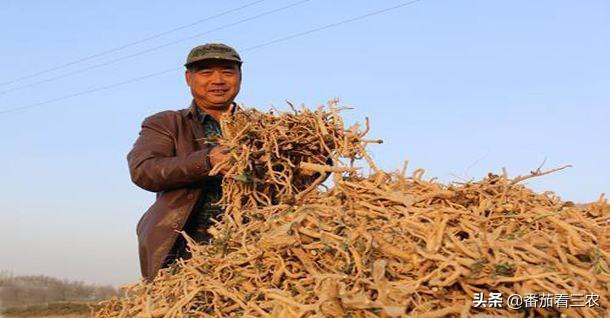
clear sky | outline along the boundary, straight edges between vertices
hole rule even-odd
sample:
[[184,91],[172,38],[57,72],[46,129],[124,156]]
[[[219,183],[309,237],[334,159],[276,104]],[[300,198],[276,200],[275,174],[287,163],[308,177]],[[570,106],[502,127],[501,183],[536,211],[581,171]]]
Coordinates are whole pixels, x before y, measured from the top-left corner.
[[[603,0],[571,1],[556,0],[462,1],[425,0],[379,15],[256,49],[248,49],[266,42],[402,3],[398,0],[376,1],[332,1],[312,0],[244,22],[236,23],[298,1],[266,0],[215,19],[211,19],[102,56],[0,87],[0,112],[101,87],[182,65],[190,47],[210,41],[226,42],[243,52],[243,86],[237,101],[248,106],[285,108],[284,100],[315,106],[336,96],[355,109],[344,114],[349,123],[369,116],[372,124],[371,137],[385,139],[385,143],[370,149],[383,168],[394,170],[407,158],[412,168],[423,168],[442,181],[477,178],[506,166],[511,174],[526,174],[545,160],[547,169],[570,163],[571,169],[527,183],[538,191],[553,190],[565,199],[582,202],[596,200],[601,193],[610,191],[610,2]],[[125,157],[137,135],[142,118],[161,110],[185,108],[191,100],[180,69],[160,76],[11,113],[0,114],[0,267],[16,274],[42,274],[114,285],[136,281],[139,277],[135,225],[155,197],[130,182]],[[6,82],[146,38],[252,2],[248,1],[30,1],[4,0],[0,6],[0,82]],[[25,88],[16,89],[56,77],[61,78]],[[137,52],[160,47],[143,55]],[[111,61],[133,55],[118,62]]]

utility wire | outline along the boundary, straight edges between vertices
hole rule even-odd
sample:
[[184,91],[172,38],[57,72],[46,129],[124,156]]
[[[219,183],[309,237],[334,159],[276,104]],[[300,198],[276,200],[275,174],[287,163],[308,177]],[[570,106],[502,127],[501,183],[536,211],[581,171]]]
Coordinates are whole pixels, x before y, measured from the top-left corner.
[[267,0],[257,0],[245,4],[241,6],[237,7],[215,14],[165,31],[128,43],[90,55],[62,64],[54,66],[44,70],[19,77],[4,82],[0,82],[0,86],[6,86],[13,83],[18,82],[57,70],[93,59],[102,56],[112,53],[149,41],[180,30],[185,29],[204,22],[227,15],[260,3]]
[[[358,16],[343,20],[316,28],[282,37],[276,39],[243,49],[241,52],[245,52],[254,50],[307,35],[324,30],[353,22],[381,14],[414,4],[424,0],[412,0],[393,6],[382,9]],[[41,102],[22,106],[0,111],[0,115],[16,112],[48,104],[67,99],[109,89],[154,77],[162,75],[170,72],[180,70],[182,66],[174,68],[168,69],[161,71],[134,78],[121,82],[91,89],[72,94],[59,97]]]
[[407,6],[408,6],[424,0],[413,0],[404,2],[394,6],[385,8],[362,15],[351,18],[334,23],[329,24],[316,28],[286,36],[257,45],[241,50],[244,52],[257,49],[263,47],[271,45],[277,43],[286,41],[291,39],[300,37],[327,29],[339,26],[381,14]]
[[218,27],[183,38],[172,41],[147,49],[101,63],[96,64],[80,69],[50,78],[41,80],[24,85],[0,91],[0,96],[25,89],[61,79],[84,73],[91,70],[110,65],[132,58],[152,52],[196,38],[218,31],[264,17],[299,5],[312,0],[302,0],[271,10],[234,22],[222,25]]
[[110,65],[132,58],[152,52],[196,38],[218,31],[241,24],[267,16],[296,6],[312,0],[301,0],[288,5],[271,10],[234,22],[230,23],[193,35],[162,44],[145,50],[140,51],[104,62],[92,65],[84,68],[60,75],[28,84],[0,91],[0,96],[28,88],[37,86],[42,84],[69,77],[102,67]]
[[161,71],[144,75],[142,76],[100,87],[94,88],[63,96],[51,99],[36,103],[26,105],[2,111],[0,111],[0,115],[11,113],[52,103],[68,99],[75,97],[89,94],[118,87],[128,84],[144,80],[150,78],[173,72],[178,70],[183,67],[173,67],[175,68],[168,69]]

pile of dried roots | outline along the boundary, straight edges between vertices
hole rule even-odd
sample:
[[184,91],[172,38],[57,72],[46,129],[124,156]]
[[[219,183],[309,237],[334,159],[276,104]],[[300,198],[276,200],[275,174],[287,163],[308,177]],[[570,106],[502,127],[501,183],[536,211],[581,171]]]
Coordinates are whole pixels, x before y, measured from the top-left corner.
[[[210,231],[214,238],[208,245],[190,244],[193,258],[161,271],[152,284],[142,282],[126,286],[124,297],[107,300],[95,308],[94,317],[428,317],[500,315],[506,317],[540,316],[597,317],[606,314],[610,298],[610,235],[608,231],[610,212],[602,195],[598,203],[582,206],[562,201],[551,193],[537,194],[520,183],[527,178],[544,174],[538,170],[527,176],[514,178],[491,174],[481,181],[445,184],[423,179],[423,171],[387,173],[376,168],[365,150],[366,144],[377,141],[364,139],[368,126],[346,128],[333,103],[326,108],[275,114],[241,110],[222,124],[224,134],[221,143],[231,149],[230,171],[224,178],[222,203],[226,208],[224,216]],[[472,307],[475,293],[499,292],[505,295],[534,293],[599,295],[598,306],[535,308],[523,310]],[[367,161],[372,172],[366,176],[355,167],[361,158]],[[321,184],[332,173],[332,188]]]

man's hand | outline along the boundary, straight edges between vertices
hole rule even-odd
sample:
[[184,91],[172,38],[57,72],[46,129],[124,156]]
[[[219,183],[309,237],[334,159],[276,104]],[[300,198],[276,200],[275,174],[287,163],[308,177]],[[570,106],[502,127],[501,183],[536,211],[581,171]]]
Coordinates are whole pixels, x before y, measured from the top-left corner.
[[[209,159],[213,170],[217,170],[219,173],[224,175],[228,171],[230,167],[227,163],[230,158],[229,152],[227,148],[223,146],[216,146],[209,152]],[[222,165],[218,170],[216,169],[218,165]]]

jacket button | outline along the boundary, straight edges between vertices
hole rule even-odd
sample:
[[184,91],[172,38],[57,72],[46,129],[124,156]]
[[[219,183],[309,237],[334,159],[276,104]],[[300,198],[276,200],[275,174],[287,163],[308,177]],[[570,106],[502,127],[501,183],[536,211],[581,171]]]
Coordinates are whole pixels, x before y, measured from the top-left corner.
[[178,223],[175,223],[172,225],[173,229],[178,229],[179,225]]
[[194,194],[190,193],[187,195],[188,200],[189,199],[193,199],[194,198]]

